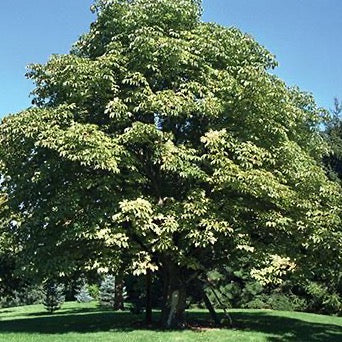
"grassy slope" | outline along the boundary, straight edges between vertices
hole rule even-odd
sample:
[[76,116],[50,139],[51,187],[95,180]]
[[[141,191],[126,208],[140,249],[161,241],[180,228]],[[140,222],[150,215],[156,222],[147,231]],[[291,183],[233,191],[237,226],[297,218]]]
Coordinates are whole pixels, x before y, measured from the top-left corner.
[[[335,342],[342,342],[342,318],[300,313],[248,310],[232,310],[231,314],[235,325],[234,329],[212,329],[200,331],[155,331],[139,328],[139,321],[141,317],[124,312],[115,313],[97,308],[94,303],[86,304],[66,303],[61,310],[52,315],[47,315],[41,305],[28,306],[19,308],[0,309],[0,342],[6,342],[62,342],[89,342],[191,342],[228,342],[251,341],[256,342],[263,341],[272,342],[281,341],[285,342],[300,341],[316,342],[320,341]],[[204,312],[192,312],[188,314],[190,319],[209,319]]]

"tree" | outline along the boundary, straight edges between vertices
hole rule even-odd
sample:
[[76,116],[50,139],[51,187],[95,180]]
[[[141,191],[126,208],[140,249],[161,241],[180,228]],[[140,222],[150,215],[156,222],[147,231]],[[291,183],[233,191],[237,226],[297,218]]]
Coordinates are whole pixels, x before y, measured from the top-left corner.
[[15,222],[15,216],[12,216],[8,204],[8,197],[2,186],[2,181],[0,178],[0,293],[1,297],[7,297],[5,296],[13,297],[15,292],[17,292],[19,288],[23,289],[28,286],[29,280],[20,272],[16,272],[17,268],[17,257],[19,248],[16,244],[15,232],[13,222]]
[[[335,98],[333,108],[330,112],[329,118],[325,125],[323,135],[330,147],[330,152],[324,158],[324,163],[326,167],[329,178],[341,184],[342,178],[342,114],[342,103],[339,99]],[[331,305],[333,302],[338,303],[342,303],[342,274],[341,267],[337,264],[327,270],[331,274],[322,278],[316,277],[312,279],[307,288],[309,293],[316,299],[316,308],[325,312],[339,311],[335,307],[339,307],[340,312],[342,309],[342,305]]]
[[85,283],[82,284],[77,290],[76,294],[75,295],[75,299],[80,303],[87,303],[92,301],[93,299],[89,292],[88,287],[89,286]]
[[43,303],[45,308],[49,313],[53,313],[55,311],[59,310],[64,302],[65,298],[63,293],[64,289],[65,288],[61,285],[52,280],[49,280],[45,282],[44,287],[44,296]]
[[115,310],[124,310],[124,300],[126,296],[126,292],[122,282],[119,278],[112,275],[107,275],[102,282],[100,287],[99,296],[100,304],[111,308]]
[[253,261],[250,266],[253,276],[263,282],[277,282],[289,271],[304,272],[307,265],[339,264],[341,260],[340,187],[327,179],[320,161],[328,149],[317,128],[322,121],[322,110],[316,107],[313,97],[287,85],[268,70],[277,67],[274,57],[249,36],[236,29],[202,22],[200,0],[102,0],[93,5],[98,18],[91,26],[90,32],[81,37],[69,54],[52,57],[45,65],[33,64],[27,76],[36,83],[32,108],[4,119],[0,129],[0,156],[9,206],[21,217],[16,227],[24,265],[28,271],[44,273],[59,272],[66,274],[76,268],[103,268],[112,272],[130,272],[136,275],[159,272],[164,289],[162,323],[166,327],[183,325],[188,287],[218,265],[229,264],[247,255]]
[[327,167],[331,178],[340,182],[342,178],[342,123],[341,119],[342,109],[342,103],[336,97],[334,103],[334,108],[331,112],[330,117],[325,127],[324,135],[328,142],[331,147],[331,153],[325,157],[325,164]]

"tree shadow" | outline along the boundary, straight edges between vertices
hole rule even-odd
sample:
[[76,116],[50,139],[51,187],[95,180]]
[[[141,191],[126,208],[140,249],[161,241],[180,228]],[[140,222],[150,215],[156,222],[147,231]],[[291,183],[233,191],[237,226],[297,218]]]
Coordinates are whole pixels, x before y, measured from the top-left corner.
[[53,313],[52,314],[45,310],[40,312],[34,312],[22,314],[21,316],[34,317],[41,316],[46,317],[50,317],[68,315],[72,314],[93,313],[102,313],[109,312],[113,313],[113,310],[101,307],[97,307],[93,308],[77,308],[63,309],[59,311],[57,311]]
[[11,313],[15,311],[11,309],[1,309],[0,311],[0,315],[6,313]]
[[[26,333],[53,334],[102,332],[127,332],[142,329],[148,329],[142,325],[143,315],[134,315],[128,312],[120,312],[104,311],[99,308],[87,309],[75,308],[51,315],[45,314],[30,318],[31,313],[27,314],[28,318],[24,318],[0,321],[0,333]],[[342,342],[342,326],[331,324],[314,323],[295,318],[279,317],[276,313],[260,311],[261,312],[249,312],[239,311],[231,313],[234,323],[234,330],[242,332],[255,332],[264,333],[267,337],[267,342]],[[187,319],[195,326],[204,327],[212,327],[210,320],[209,315],[203,312],[190,312]],[[158,319],[158,314],[156,314],[154,319]],[[156,325],[152,329],[158,330]]]
[[[63,334],[72,332],[81,333],[116,331],[130,331],[136,329],[135,325],[139,322],[139,317],[133,315],[128,312],[92,312],[74,309],[67,312],[50,314],[42,312],[37,314],[38,317],[13,319],[0,321],[0,333],[28,333],[51,334]],[[30,313],[25,316],[29,317],[33,314]]]
[[275,312],[256,312],[250,313],[240,311],[242,312],[235,312],[231,314],[234,322],[234,328],[238,330],[260,332],[268,335],[267,341],[272,342],[324,342],[342,342],[342,326],[327,323],[327,324],[309,322],[296,318],[292,318],[277,316]]

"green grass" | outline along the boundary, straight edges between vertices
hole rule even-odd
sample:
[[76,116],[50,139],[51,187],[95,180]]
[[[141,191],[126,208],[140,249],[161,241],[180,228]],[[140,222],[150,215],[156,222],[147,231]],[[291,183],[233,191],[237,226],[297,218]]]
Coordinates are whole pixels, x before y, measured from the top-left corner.
[[[267,311],[269,310],[232,310],[231,314],[234,321],[234,329],[209,329],[174,331],[168,331],[148,330],[140,325],[142,317],[125,312],[116,313],[98,308],[95,303],[84,304],[72,303],[65,303],[61,310],[52,315],[48,315],[41,305],[4,309],[0,310],[0,342],[7,342],[62,342],[180,342],[223,342],[230,341],[234,342],[247,341],[257,342],[261,341],[274,342],[278,341],[289,342],[295,341],[302,342],[316,342],[320,341],[335,342],[342,342],[342,318],[302,313]],[[192,311],[187,314],[190,321],[204,322],[210,319],[204,311]]]

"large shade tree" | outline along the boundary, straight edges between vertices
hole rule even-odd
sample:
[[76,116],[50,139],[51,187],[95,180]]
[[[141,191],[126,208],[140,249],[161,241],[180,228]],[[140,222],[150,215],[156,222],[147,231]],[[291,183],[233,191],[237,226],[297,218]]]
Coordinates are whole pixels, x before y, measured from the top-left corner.
[[104,268],[141,274],[155,272],[161,276],[164,286],[163,326],[174,326],[183,323],[188,287],[216,265],[230,263],[248,255],[251,261],[252,274],[262,282],[277,281],[288,270],[304,271],[307,264],[321,267],[330,260],[341,261],[339,223],[339,187],[327,179],[319,161],[328,148],[316,130],[322,119],[322,113],[310,95],[288,87],[268,71],[277,66],[274,57],[250,37],[236,29],[202,22],[200,0],[114,0],[96,2],[92,8],[98,15],[89,32],[81,37],[69,54],[54,56],[44,65],[32,64],[27,76],[36,83],[32,108],[3,119],[0,130],[1,158],[3,184],[11,214],[19,218],[13,223],[25,270],[39,274],[58,272],[66,274],[76,268]]

